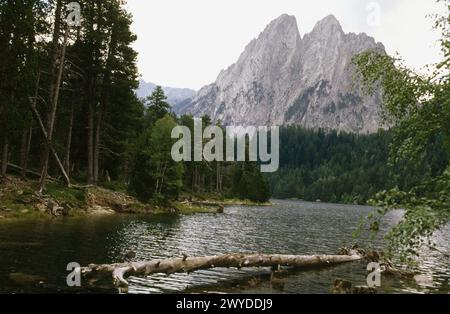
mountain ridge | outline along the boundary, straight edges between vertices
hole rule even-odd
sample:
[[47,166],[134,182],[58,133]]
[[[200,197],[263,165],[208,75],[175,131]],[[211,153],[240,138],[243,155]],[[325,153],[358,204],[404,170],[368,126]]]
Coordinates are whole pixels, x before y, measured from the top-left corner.
[[381,100],[380,93],[367,97],[353,81],[353,69],[350,63],[352,56],[368,49],[375,49],[385,53],[384,46],[365,34],[345,33],[339,22],[333,15],[329,15],[316,23],[312,31],[301,36],[295,16],[284,14],[269,23],[261,33],[247,45],[236,62],[220,72],[215,82],[201,88],[190,101],[184,103],[177,114],[191,114],[195,116],[209,115],[213,121],[219,121],[228,125],[286,125],[295,124],[314,129],[318,128],[361,133],[374,133],[380,128],[380,118],[379,111]]
[[[188,101],[193,98],[196,92],[195,90],[187,88],[162,87],[167,97],[168,104],[171,104],[174,111],[178,111],[178,107],[181,106]],[[151,82],[147,82],[141,78],[139,81],[139,88],[135,91],[138,98],[145,98],[153,92],[157,85]]]

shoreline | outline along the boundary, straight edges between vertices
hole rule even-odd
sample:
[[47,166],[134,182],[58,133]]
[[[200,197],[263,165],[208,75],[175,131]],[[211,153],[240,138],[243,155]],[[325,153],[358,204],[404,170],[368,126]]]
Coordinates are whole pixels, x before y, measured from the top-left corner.
[[53,219],[63,217],[79,217],[100,216],[122,214],[169,215],[208,213],[223,213],[224,206],[267,206],[271,203],[258,203],[247,200],[221,198],[220,196],[186,194],[178,200],[162,205],[151,203],[143,203],[125,192],[106,188],[101,186],[80,188],[75,186],[70,188],[54,183],[48,183],[48,189],[42,195],[36,192],[35,186],[37,182],[23,179],[13,176],[8,176],[0,181],[0,222],[18,221],[32,219]]

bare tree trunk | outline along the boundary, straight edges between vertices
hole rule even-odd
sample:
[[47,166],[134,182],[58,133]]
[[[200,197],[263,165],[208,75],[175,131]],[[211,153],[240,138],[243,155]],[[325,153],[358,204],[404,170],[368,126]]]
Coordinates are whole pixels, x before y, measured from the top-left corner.
[[87,162],[88,163],[87,168],[87,183],[91,185],[92,184],[94,184],[94,172],[93,174],[94,168],[93,162],[94,152],[94,110],[93,106],[92,101],[90,101],[88,111],[88,135]]
[[[123,175],[125,184],[128,184],[130,178],[130,174],[129,155],[125,155],[125,159],[123,167]],[[128,148],[128,139],[126,139],[126,145]]]
[[22,169],[20,175],[21,173],[21,177],[25,179],[26,177],[26,164],[27,154],[28,134],[28,129],[24,129],[22,132],[21,142],[20,151],[20,166]]
[[218,193],[222,192],[220,190],[220,170],[221,170],[220,168],[221,166],[219,161],[217,161],[216,166],[216,192]]
[[66,149],[65,153],[66,153],[64,160],[64,167],[68,176],[70,176],[70,155],[71,149],[72,137],[74,118],[74,105],[72,102],[69,123],[69,127],[67,137],[66,145]]
[[[12,168],[21,171],[24,169],[18,165],[14,164],[10,162],[8,164],[8,168]],[[33,171],[28,169],[26,169],[26,173],[30,174],[34,176],[39,177],[41,173]],[[48,179],[46,180],[56,182],[57,180],[49,176],[48,175]]]
[[96,185],[98,184],[99,176],[99,166],[100,146],[100,137],[102,118],[103,112],[103,108],[100,108],[100,110],[98,114],[96,127],[95,134],[94,148],[93,161],[93,172],[94,184]]
[[155,194],[159,193],[158,192],[159,186],[159,177],[156,182],[155,190]]
[[193,187],[193,191],[196,192],[197,192],[198,182],[198,168],[196,164],[194,167],[194,174]]
[[[9,154],[10,147],[9,144],[8,134],[4,134],[3,140],[2,155],[2,162],[0,172],[0,176],[6,176],[7,168],[8,168]],[[10,97],[10,106],[14,106],[15,104],[15,93],[16,92],[12,91]]]
[[[53,110],[54,105],[53,103],[55,92],[56,85],[55,83],[57,74],[56,73],[58,58],[58,44],[60,36],[61,25],[62,5],[62,0],[56,0],[55,19],[52,39],[51,52],[51,58],[50,81],[49,96],[51,107],[47,109],[47,114],[46,118],[47,126],[46,133],[48,134],[50,129],[51,119],[52,121],[51,113]],[[39,191],[42,192],[45,187],[45,180],[48,173],[48,168],[50,148],[48,145],[45,145],[41,158],[42,163],[40,180],[39,185]],[[40,73],[39,72],[38,82],[38,86],[39,86]],[[37,86],[36,95],[37,99],[38,92],[38,88]],[[36,104],[36,100],[35,98],[35,106]],[[51,135],[49,139],[51,141]]]
[[55,80],[57,68],[58,56],[58,43],[60,36],[61,25],[62,5],[62,0],[56,0],[55,16],[55,20],[52,39],[51,54],[51,77],[49,93],[49,97],[52,101],[54,97],[55,84]]
[[51,142],[48,139],[47,131],[46,130],[38,111],[37,111],[35,102],[31,102],[30,105],[31,108],[42,132],[47,145],[50,147],[50,151],[54,157],[68,187],[70,187],[71,186],[70,179],[67,174],[62,163],[59,158],[56,151],[53,146]]
[[81,268],[82,275],[86,278],[97,278],[111,275],[114,285],[125,287],[129,285],[125,278],[132,275],[148,275],[156,273],[164,273],[191,272],[196,270],[213,268],[218,267],[234,267],[238,268],[247,267],[276,267],[287,266],[297,268],[319,266],[326,266],[359,260],[364,258],[356,252],[352,252],[352,255],[277,255],[253,254],[232,254],[201,257],[188,257],[146,261],[117,264],[112,264],[98,265],[92,264],[86,267]]
[[1,171],[0,173],[2,177],[6,176],[7,169],[8,165],[9,149],[9,145],[8,138],[5,136],[3,140],[2,154],[2,158]]
[[191,187],[192,191],[194,191],[195,183],[195,166],[193,166],[192,176],[191,181]]
[[[98,105],[96,96],[97,92],[95,87],[98,74],[94,66],[89,70],[89,83],[88,90],[89,94],[88,101],[88,122],[87,161],[87,182],[91,185],[95,185],[98,178],[98,162],[97,157],[98,153],[97,148],[97,138],[100,139],[100,134],[97,135],[95,123],[96,111],[95,107]],[[92,43],[94,49],[92,57],[92,65],[98,65],[100,57],[100,47],[101,43],[98,43],[95,39]],[[96,1],[97,9],[97,27],[102,23],[102,1],[98,0]],[[91,24],[91,31],[95,31]]]
[[200,191],[200,173],[198,169],[199,168],[198,166],[195,172],[195,189],[197,192]]
[[116,29],[114,24],[112,28],[108,46],[107,59],[103,79],[103,84],[101,101],[101,105],[98,113],[95,137],[94,158],[94,179],[96,185],[99,178],[99,164],[100,152],[101,130],[103,115],[107,108],[109,104],[111,81],[112,64],[114,55],[115,55],[117,43],[116,34]]
[[222,166],[220,163],[219,172],[219,192],[221,193],[223,190],[223,171]]
[[31,147],[32,138],[33,130],[33,129],[34,128],[30,127],[28,133],[27,143],[25,159],[24,164],[25,172],[27,171],[29,158]]
[[167,168],[167,162],[165,162],[164,161],[162,170],[161,175],[161,180],[159,189],[159,193],[162,194],[162,189],[163,189],[165,173]]
[[[123,174],[124,176],[124,181],[127,185],[129,181],[129,159],[127,155],[124,162]],[[128,138],[126,141],[126,146],[128,146]]]
[[[65,56],[68,37],[69,29],[67,24],[65,32],[63,45],[61,51],[59,66],[59,68],[56,79],[55,84],[52,88],[53,92],[52,99],[52,106],[50,114],[48,118],[47,125],[47,140],[50,144],[52,143],[54,127],[58,105],[59,96],[62,79],[62,76],[64,68]],[[45,183],[48,172],[49,159],[50,149],[50,145],[46,145],[45,149],[40,181],[39,186],[39,191],[42,192],[45,188]]]
[[155,189],[155,192],[153,193],[157,194],[159,192],[160,176],[160,171],[161,167],[158,163],[158,168],[156,173],[157,177]]
[[[95,114],[94,110],[95,94],[95,76],[93,69],[90,69],[88,77],[87,86],[87,121],[87,161],[86,159],[87,165],[86,169],[87,183],[88,185],[92,185],[94,181],[93,168],[94,133],[94,118]],[[93,59],[93,63],[95,62]]]
[[111,178],[109,174],[109,172],[106,168],[105,173],[105,177],[107,182],[111,182]]

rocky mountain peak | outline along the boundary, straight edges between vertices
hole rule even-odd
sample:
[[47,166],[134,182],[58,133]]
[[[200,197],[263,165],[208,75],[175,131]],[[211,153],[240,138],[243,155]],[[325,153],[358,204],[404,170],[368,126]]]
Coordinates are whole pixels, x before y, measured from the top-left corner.
[[[284,14],[271,22],[259,36],[250,42],[246,47],[236,63],[232,65],[226,70],[221,72],[217,78],[217,82],[227,84],[226,82],[233,81],[237,84],[233,87],[243,90],[254,87],[256,83],[260,84],[271,84],[276,85],[278,80],[285,75],[286,67],[291,64],[293,58],[299,59],[293,55],[298,51],[298,48],[301,40],[295,16]],[[235,92],[234,89],[229,92]],[[239,80],[235,81],[238,76]]]
[[286,30],[298,30],[297,20],[296,20],[295,16],[286,14],[282,14],[282,15],[270,22],[266,27],[263,33],[268,32],[279,29]]
[[202,88],[180,113],[189,113],[195,116],[209,115],[214,121],[220,120],[226,125],[272,125],[297,124],[307,128],[318,128],[360,133],[376,132],[380,126],[379,107],[381,101],[379,95],[369,97],[363,94],[353,80],[351,60],[354,55],[368,49],[383,49],[382,45],[376,43],[374,39],[365,35],[345,34],[338,20],[332,15],[327,16],[316,24],[311,33],[301,38],[295,16],[284,14],[271,22],[259,36],[248,44],[236,63],[220,73],[215,83]]
[[282,48],[295,49],[297,44],[300,39],[300,35],[296,19],[294,16],[284,14],[271,22],[266,27],[262,33],[247,46],[243,54],[244,56],[246,51],[257,49],[261,53],[268,53],[272,54],[277,53],[277,48]]
[[334,15],[329,15],[324,18],[318,22],[316,24],[313,29],[312,33],[319,32],[323,33],[326,32],[337,32],[344,33],[343,31],[340,23]]

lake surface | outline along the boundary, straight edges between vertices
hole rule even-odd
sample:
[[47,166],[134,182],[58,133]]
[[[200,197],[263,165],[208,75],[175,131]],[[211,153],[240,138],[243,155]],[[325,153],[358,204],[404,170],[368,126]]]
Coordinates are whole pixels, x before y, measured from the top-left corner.
[[[30,221],[0,224],[0,293],[49,292],[80,292],[66,286],[67,264],[74,261],[80,264],[123,262],[130,250],[136,252],[135,260],[146,260],[156,258],[180,257],[184,253],[191,256],[199,256],[230,253],[333,254],[342,246],[349,246],[355,241],[351,235],[361,219],[371,211],[371,207],[274,200],[272,206],[226,207],[224,214],[199,214],[174,217],[146,217],[130,215],[60,219],[49,221]],[[129,293],[219,292],[248,293],[328,293],[334,280],[338,278],[349,280],[358,285],[364,285],[367,272],[363,263],[355,262],[332,267],[291,272],[283,279],[282,287],[271,287],[268,269],[218,269],[199,271],[189,274],[156,275],[145,278],[130,278]],[[382,280],[382,291],[398,293],[412,292],[429,293],[448,293],[450,289],[450,259],[445,253],[450,253],[450,226],[436,235],[437,249],[424,251],[421,257],[420,270],[422,274],[419,285],[414,280],[402,281]],[[402,212],[396,211],[387,218],[382,228],[387,229],[400,219]],[[375,247],[382,246],[382,240],[378,239],[370,243]]]

